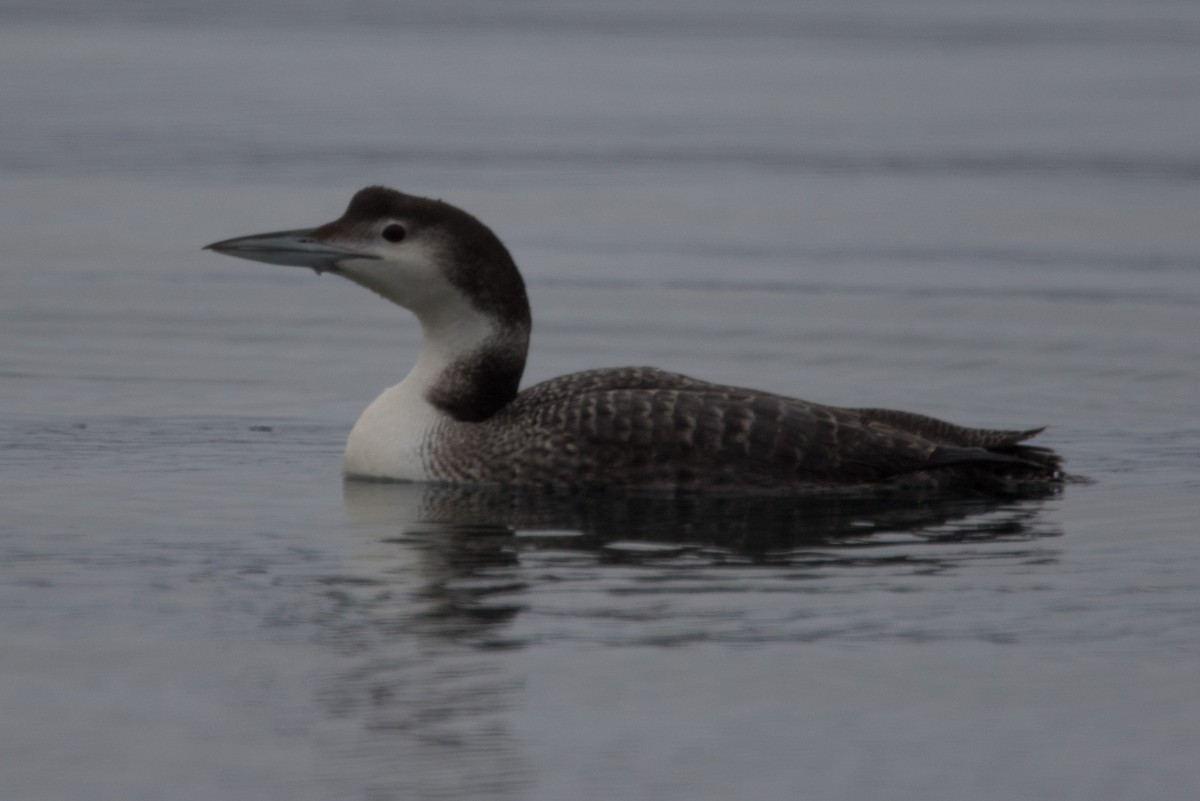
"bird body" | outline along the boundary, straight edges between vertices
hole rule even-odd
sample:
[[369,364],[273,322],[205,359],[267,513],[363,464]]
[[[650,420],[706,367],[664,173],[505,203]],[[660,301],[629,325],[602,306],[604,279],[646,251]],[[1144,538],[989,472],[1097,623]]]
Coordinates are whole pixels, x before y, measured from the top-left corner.
[[453,205],[371,186],[356,194],[342,218],[318,228],[241,237],[208,246],[212,250],[248,259],[301,266],[339,274],[416,313],[425,339],[415,365],[402,382],[388,389],[369,406],[352,429],[345,453],[345,473],[357,478],[566,487],[616,487],[694,491],[729,490],[817,491],[907,486],[1002,491],[1026,484],[1062,481],[1059,457],[1051,451],[1020,444],[1040,431],[969,429],[909,412],[827,406],[767,392],[715,384],[649,367],[598,369],[561,376],[518,392],[532,323],[523,280],[506,248],[486,226]]

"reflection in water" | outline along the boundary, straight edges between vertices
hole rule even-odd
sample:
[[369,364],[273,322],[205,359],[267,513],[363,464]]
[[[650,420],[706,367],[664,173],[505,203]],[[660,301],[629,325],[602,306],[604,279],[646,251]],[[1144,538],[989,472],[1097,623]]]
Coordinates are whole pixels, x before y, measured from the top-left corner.
[[[929,575],[984,558],[1039,562],[1055,557],[1039,540],[1060,533],[1039,520],[1042,499],[1055,493],[1004,501],[983,498],[722,496],[619,493],[561,493],[509,488],[346,482],[344,494],[347,511],[356,521],[395,532],[370,544],[367,570],[376,571],[403,555],[405,570],[414,570],[426,608],[424,619],[442,637],[479,636],[478,644],[504,642],[495,624],[509,622],[530,604],[530,597],[563,596],[569,586],[597,591],[602,595],[720,591],[787,590],[787,582],[824,577],[836,579],[839,568],[890,568],[895,576]],[[736,574],[740,584],[735,589],[724,580]],[[576,623],[586,626],[586,612]]]
[[345,663],[322,683],[325,745],[355,758],[348,761],[378,797],[520,798],[534,774],[520,740],[511,729],[514,711],[527,702],[524,667],[546,645],[673,645],[699,641],[752,642],[944,636],[963,637],[962,600],[947,597],[946,579],[987,565],[962,578],[971,592],[1010,592],[1058,555],[1042,539],[1057,532],[1039,520],[1044,505],[1036,498],[1017,501],[693,496],[542,493],[511,489],[347,482],[343,494],[354,533],[340,574],[303,578],[309,585],[275,623],[298,623]]
[[864,496],[710,495],[688,493],[541,491],[526,488],[350,481],[344,483],[344,498],[349,515],[360,521],[395,522],[405,531],[520,533],[569,530],[584,535],[593,543],[622,538],[675,541],[698,540],[754,552],[775,543],[821,542],[847,536],[862,536],[864,527],[876,531],[915,531],[963,520],[957,534],[970,537],[981,528],[971,520],[986,512],[1002,508],[1012,512],[1013,534],[1033,535],[1021,521],[1030,518],[1036,507],[1022,504],[1057,495],[1056,488],[1035,488],[1018,501],[987,498],[912,495]]

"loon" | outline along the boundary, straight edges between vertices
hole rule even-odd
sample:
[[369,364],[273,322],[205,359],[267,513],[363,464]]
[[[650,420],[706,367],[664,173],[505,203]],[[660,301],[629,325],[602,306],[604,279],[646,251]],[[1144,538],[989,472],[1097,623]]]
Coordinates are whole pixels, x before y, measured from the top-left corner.
[[415,313],[422,328],[423,344],[414,366],[402,382],[386,390],[363,412],[348,437],[344,459],[346,478],[574,488],[619,488],[682,491],[809,491],[909,487],[1002,493],[1023,485],[1045,486],[1063,481],[1060,457],[1051,450],[1020,444],[1043,429],[1015,431],[965,428],[923,415],[886,409],[834,407],[751,389],[720,385],[649,367],[596,368],[555,378],[519,392],[531,331],[531,315],[523,279],[503,242],[477,218],[448,203],[374,185],[356,192],[342,218],[314,228],[250,235],[213,243],[205,249],[248,260],[303,267],[342,276]]

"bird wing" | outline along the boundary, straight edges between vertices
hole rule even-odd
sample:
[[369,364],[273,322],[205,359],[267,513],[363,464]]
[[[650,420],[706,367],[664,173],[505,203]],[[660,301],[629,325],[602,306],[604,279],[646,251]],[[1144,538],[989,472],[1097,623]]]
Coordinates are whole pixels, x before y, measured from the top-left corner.
[[568,375],[528,389],[495,418],[493,445],[501,448],[489,462],[512,465],[521,474],[501,479],[553,483],[565,480],[553,472],[570,471],[572,483],[657,485],[687,488],[710,486],[782,486],[796,484],[854,484],[880,481],[903,473],[951,463],[995,459],[979,449],[958,450],[859,411],[821,405],[779,395],[714,384],[650,368],[621,368]]

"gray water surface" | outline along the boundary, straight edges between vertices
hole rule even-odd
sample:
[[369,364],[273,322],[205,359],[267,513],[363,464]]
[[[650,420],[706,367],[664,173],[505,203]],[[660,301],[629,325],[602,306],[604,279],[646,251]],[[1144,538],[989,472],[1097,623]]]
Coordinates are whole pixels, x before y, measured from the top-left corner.
[[[1200,552],[1196,497],[1200,484],[1200,69],[1200,12],[1187,4],[1117,2],[690,3],[208,4],[64,3],[7,3],[0,15],[0,630],[0,782],[5,800],[272,799],[1156,799],[1200,796]],[[217,258],[199,247],[224,237],[321,223],[338,216],[354,189],[374,182],[446,199],[477,214],[507,242],[529,281],[536,335],[525,383],[584,368],[641,363],[831,403],[911,409],[982,427],[1048,426],[1040,438],[1089,481],[1042,498],[891,503],[520,493],[342,482],[340,452],[356,415],[414,361],[420,332],[406,313],[335,277]]]

